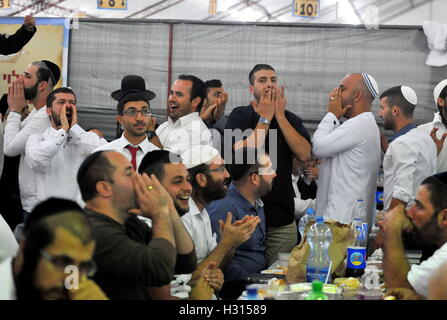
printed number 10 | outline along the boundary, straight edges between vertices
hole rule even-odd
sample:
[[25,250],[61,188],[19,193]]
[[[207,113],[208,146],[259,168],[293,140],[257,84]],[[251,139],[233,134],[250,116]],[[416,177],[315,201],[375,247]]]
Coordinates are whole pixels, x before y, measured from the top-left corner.
[[301,4],[300,9],[301,7],[301,11],[300,15],[306,15],[307,13],[307,16],[312,16],[314,11],[314,8],[312,4],[307,4],[307,7],[305,4]]

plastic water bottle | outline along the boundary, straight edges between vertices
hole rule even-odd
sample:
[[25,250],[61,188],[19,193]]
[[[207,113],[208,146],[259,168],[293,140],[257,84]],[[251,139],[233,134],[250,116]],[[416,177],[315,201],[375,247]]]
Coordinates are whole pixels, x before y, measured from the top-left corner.
[[312,280],[312,291],[306,298],[306,300],[328,300],[328,296],[323,292],[323,284],[322,282],[318,280],[314,280],[313,282]]
[[383,201],[384,193],[383,189],[384,181],[384,174],[382,169],[380,169],[380,171],[378,173],[377,185],[375,201],[376,205],[376,210],[382,211],[383,209]]
[[359,277],[363,275],[366,264],[366,254],[367,238],[367,228],[365,228],[364,223],[358,218],[354,218],[353,223],[352,221],[351,229],[354,235],[354,240],[352,244],[347,248],[347,263],[345,277]]
[[369,226],[368,222],[367,213],[364,203],[362,199],[358,199],[356,205],[354,209],[353,216],[353,220],[358,219],[362,222],[362,225],[364,229],[366,232],[366,237],[368,234]]
[[310,221],[314,221],[315,219],[315,214],[313,209],[311,208],[307,208],[305,214],[303,217],[302,216],[298,224],[298,228],[301,235],[301,243],[303,242],[304,236],[304,232],[306,227],[309,222]]
[[331,263],[329,256],[328,251],[332,238],[332,233],[330,227],[325,224],[322,216],[316,216],[316,223],[311,226],[308,233],[307,241],[310,247],[310,254],[307,262],[306,271],[306,282],[311,282],[314,280],[319,280],[324,283],[327,283],[330,275]]

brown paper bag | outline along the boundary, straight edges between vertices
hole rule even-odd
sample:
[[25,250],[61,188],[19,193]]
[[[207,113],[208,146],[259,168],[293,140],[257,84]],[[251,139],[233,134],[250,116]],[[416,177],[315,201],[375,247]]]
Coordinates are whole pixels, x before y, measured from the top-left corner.
[[[351,231],[350,224],[345,224],[332,220],[325,220],[325,224],[330,226],[332,234],[332,240],[329,249],[329,255],[332,262],[331,272],[332,278],[341,277],[345,274],[345,265],[344,261],[346,257],[347,247],[353,242],[354,236]],[[290,256],[288,264],[288,271],[286,277],[287,282],[290,284],[295,283],[306,282],[306,265],[310,252],[310,248],[307,242],[307,236],[310,226],[316,222],[310,222],[306,227],[304,233],[304,241],[293,249]]]

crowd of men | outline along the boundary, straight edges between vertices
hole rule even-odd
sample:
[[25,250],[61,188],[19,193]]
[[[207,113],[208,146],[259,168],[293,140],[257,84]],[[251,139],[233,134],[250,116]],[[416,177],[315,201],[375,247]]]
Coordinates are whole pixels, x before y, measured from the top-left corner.
[[[327,111],[312,138],[299,116],[289,110],[284,86],[279,86],[276,70],[268,64],[256,64],[248,74],[249,90],[254,99],[247,105],[235,107],[225,116],[228,95],[220,80],[203,81],[194,75],[179,75],[172,85],[168,101],[168,120],[159,125],[152,115],[150,102],[157,94],[147,89],[143,76],[127,75],[121,81],[121,88],[112,92],[110,96],[118,102],[116,119],[124,133],[109,142],[98,131],[84,130],[78,123],[76,91],[66,87],[54,88],[60,79],[60,68],[50,60],[33,61],[8,88],[4,118],[0,123],[2,168],[4,152],[9,179],[18,181],[19,208],[2,206],[0,222],[0,299],[237,299],[243,292],[250,276],[268,268],[283,253],[288,253],[300,242],[296,222],[308,208],[314,208],[319,216],[346,224],[352,221],[354,207],[358,199],[365,200],[369,222],[373,223],[378,172],[382,165],[384,173],[384,217],[374,244],[384,249],[384,280],[391,293],[403,299],[446,298],[447,291],[436,284],[447,281],[442,269],[447,262],[447,153],[445,145],[447,118],[447,78],[433,89],[436,111],[433,122],[417,127],[412,119],[418,96],[412,88],[401,84],[380,92],[377,82],[369,73],[347,74],[329,94]],[[405,257],[405,249],[412,247],[431,250],[421,264],[410,267]],[[393,134],[389,140],[381,133],[371,110],[374,99],[380,99],[379,117]]]

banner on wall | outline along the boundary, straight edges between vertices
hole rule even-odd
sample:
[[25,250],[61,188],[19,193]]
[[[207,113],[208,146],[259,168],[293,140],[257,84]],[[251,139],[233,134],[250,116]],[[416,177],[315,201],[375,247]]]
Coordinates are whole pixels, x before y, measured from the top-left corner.
[[[8,55],[0,55],[0,96],[8,92],[8,87],[14,79],[18,78],[29,64],[35,61],[46,60],[52,61],[58,65],[61,71],[61,78],[55,87],[66,86],[67,84],[69,29],[70,24],[68,20],[63,18],[36,18],[36,26],[37,30],[32,38],[19,52]],[[10,18],[0,18],[0,33],[14,34],[20,28],[23,23],[23,17],[12,17]]]

